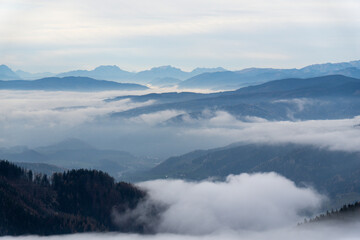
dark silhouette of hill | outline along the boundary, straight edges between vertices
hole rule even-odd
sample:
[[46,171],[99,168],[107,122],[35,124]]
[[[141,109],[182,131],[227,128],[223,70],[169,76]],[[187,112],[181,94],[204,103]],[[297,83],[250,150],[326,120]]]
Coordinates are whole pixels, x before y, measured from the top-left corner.
[[305,219],[304,222],[299,224],[301,226],[310,226],[316,224],[326,223],[343,224],[358,221],[360,220],[360,202],[354,202],[356,203],[342,205],[342,207],[336,210],[326,211],[326,212],[309,219]]
[[0,81],[0,89],[13,90],[36,90],[59,91],[93,91],[116,90],[142,90],[149,89],[145,86],[136,84],[126,83],[120,83],[102,80],[96,80],[91,78],[83,77],[65,77],[63,78],[52,77],[29,81],[25,80]]
[[146,193],[130,184],[122,182],[117,183],[107,174],[99,171],[79,170],[73,170],[62,173],[56,173],[50,179],[45,175],[36,175],[29,171],[20,168],[6,161],[0,161],[0,235],[26,235],[30,234],[43,235],[64,234],[86,232],[120,231],[125,232],[131,231],[142,232],[146,229],[134,222],[125,223],[122,225],[113,222],[112,215],[115,212],[120,215],[128,209],[133,209],[146,195]]

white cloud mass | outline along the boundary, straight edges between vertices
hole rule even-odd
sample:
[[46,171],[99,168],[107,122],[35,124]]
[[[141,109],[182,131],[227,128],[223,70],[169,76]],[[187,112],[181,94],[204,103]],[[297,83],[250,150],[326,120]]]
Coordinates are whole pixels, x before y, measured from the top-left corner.
[[182,234],[203,235],[226,230],[239,231],[261,231],[286,227],[294,225],[303,219],[300,213],[306,210],[314,211],[319,207],[324,198],[311,189],[300,188],[296,187],[294,183],[274,173],[265,173],[263,174],[250,174],[232,175],[228,176],[225,182],[214,182],[210,181],[196,182],[186,182],[182,180],[158,180],[141,183],[139,185],[149,191],[150,201],[161,202],[169,207],[162,215],[161,221],[156,232],[162,232]]

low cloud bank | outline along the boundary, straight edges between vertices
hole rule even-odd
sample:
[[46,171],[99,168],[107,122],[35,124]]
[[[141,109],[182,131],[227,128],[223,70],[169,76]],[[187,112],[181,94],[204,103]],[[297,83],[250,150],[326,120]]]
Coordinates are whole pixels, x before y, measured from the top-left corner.
[[[134,108],[156,104],[156,101],[151,100],[146,102],[133,102],[128,99],[106,103],[104,99],[129,94],[129,92],[99,92],[93,93],[61,92],[23,91],[1,91],[0,98],[0,147],[9,147],[17,145],[26,145],[30,147],[35,147],[47,145],[61,141],[67,138],[79,138],[99,148],[115,149],[129,151],[136,155],[143,155],[155,157],[162,159],[199,149],[206,149],[220,147],[236,142],[274,144],[290,143],[301,144],[310,144],[335,150],[360,151],[360,117],[348,119],[330,120],[286,121],[272,121],[252,116],[243,116],[241,120],[227,112],[221,111],[204,110],[199,116],[194,116],[182,110],[167,109],[155,112],[131,116],[124,119],[107,117],[109,113],[125,111]],[[312,102],[306,99],[293,99],[293,103],[298,105],[300,111]],[[150,91],[144,91],[130,94],[144,94]],[[172,123],[174,119],[179,120]]]
[[237,119],[229,113],[222,111],[217,111],[214,117],[207,119],[196,120],[192,119],[192,124],[197,125],[197,128],[188,128],[181,133],[184,135],[195,136],[202,136],[205,138],[215,138],[227,140],[231,142],[260,143],[274,144],[285,143],[308,144],[329,148],[333,150],[355,151],[359,151],[360,147],[360,116],[349,119],[327,120],[288,121],[269,121],[265,119],[251,117],[247,117],[247,121],[242,121]]
[[[306,212],[316,212],[326,198],[312,189],[298,187],[291,181],[274,173],[259,173],[253,174],[230,175],[224,182],[213,181],[189,182],[181,180],[157,180],[140,183],[139,186],[147,190],[149,194],[149,199],[125,216],[118,216],[117,221],[139,221],[139,223],[149,223],[155,233],[165,233],[195,235],[205,235],[218,232],[231,231],[239,232],[244,231],[263,231],[295,226],[299,222],[303,220]],[[165,208],[152,219],[150,213],[156,204]]]
[[118,234],[114,233],[106,234],[77,234],[61,236],[37,237],[39,236],[8,237],[4,237],[1,239],[10,240],[22,239],[27,240],[42,240],[46,239],[51,240],[145,240],[220,240],[297,240],[303,240],[307,239],[316,240],[353,240],[358,239],[360,232],[360,224],[351,224],[348,226],[319,226],[309,229],[294,229],[296,228],[288,229],[274,230],[259,232],[241,232],[243,233],[229,231],[199,236],[180,234],[163,234],[147,235],[147,236],[135,234]]

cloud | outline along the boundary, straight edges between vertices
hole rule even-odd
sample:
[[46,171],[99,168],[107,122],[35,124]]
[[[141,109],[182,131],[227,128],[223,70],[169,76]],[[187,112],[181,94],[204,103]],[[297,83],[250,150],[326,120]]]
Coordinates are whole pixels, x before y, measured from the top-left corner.
[[360,147],[360,128],[356,126],[360,123],[360,116],[349,119],[325,120],[289,121],[269,121],[259,118],[254,118],[250,116],[246,117],[246,121],[237,120],[233,116],[226,112],[218,111],[213,118],[207,119],[194,119],[188,120],[197,127],[189,127],[180,133],[184,135],[194,136],[201,136],[205,138],[215,138],[222,139],[229,144],[233,142],[258,143],[266,143],[270,144],[287,143],[311,144],[336,150],[355,151],[359,151]]
[[311,100],[309,99],[304,98],[298,99],[300,98],[295,98],[293,99],[286,99],[276,100],[272,102],[275,103],[286,103],[295,104],[297,106],[298,110],[299,111],[303,111],[306,105],[320,104],[324,104],[324,102],[318,101],[316,101],[312,99]]
[[168,207],[161,215],[159,224],[155,232],[197,235],[204,235],[224,231],[262,231],[286,227],[293,226],[305,217],[300,214],[306,211],[318,209],[325,198],[312,189],[300,188],[296,187],[294,183],[281,176],[274,173],[250,174],[232,175],[228,176],[225,182],[208,181],[198,182],[188,182],[181,180],[158,180],[140,183],[139,186],[147,190],[149,194],[149,201],[154,203],[158,202]]
[[[112,112],[119,112],[138,107],[151,105],[155,101],[149,101],[141,103],[135,103],[127,99],[111,102],[105,102],[104,99],[114,96],[128,95],[130,92],[126,91],[86,93],[74,92],[54,92],[32,91],[1,91],[0,104],[0,123],[5,126],[15,125],[21,123],[30,128],[39,126],[46,127],[73,126],[92,121],[97,118]],[[141,92],[131,92],[131,94],[138,94]]]
[[145,240],[211,240],[286,240],[290,239],[295,240],[313,239],[320,240],[333,240],[348,239],[346,240],[358,239],[360,232],[360,224],[350,224],[347,226],[320,226],[309,229],[284,229],[276,231],[268,231],[253,233],[245,233],[226,232],[211,234],[203,236],[199,236],[175,234],[156,234],[152,235],[124,234],[111,233],[105,234],[96,233],[78,234],[55,236],[40,237],[36,236],[31,236],[11,237],[7,236],[2,238],[6,240],[14,240],[18,239],[29,240],[40,240],[44,239],[55,240]]
[[130,118],[129,120],[136,123],[145,123],[149,125],[156,125],[165,122],[165,121],[177,116],[185,113],[184,111],[172,110],[163,110],[165,111],[160,111],[152,113],[146,114],[142,114],[136,117]]
[[[31,147],[47,145],[70,137],[82,139],[97,147],[124,150],[139,155],[158,157],[163,159],[195,150],[214,148],[227,145],[235,142],[276,144],[287,143],[311,144],[336,150],[357,151],[360,147],[360,117],[350,119],[298,121],[268,121],[264,119],[251,116],[244,116],[239,120],[228,112],[205,110],[198,115],[194,116],[183,111],[169,109],[126,119],[109,118],[108,113],[123,111],[157,103],[153,101],[141,102],[133,102],[128,99],[112,102],[102,101],[106,99],[121,95],[134,94],[142,94],[156,91],[152,89],[144,92],[105,92],[89,93],[67,92],[17,91],[1,91],[0,98],[0,127],[1,137],[0,146],[5,147],[17,145],[27,145]],[[307,102],[300,99],[293,102],[306,108]],[[172,124],[174,117],[180,121]]]

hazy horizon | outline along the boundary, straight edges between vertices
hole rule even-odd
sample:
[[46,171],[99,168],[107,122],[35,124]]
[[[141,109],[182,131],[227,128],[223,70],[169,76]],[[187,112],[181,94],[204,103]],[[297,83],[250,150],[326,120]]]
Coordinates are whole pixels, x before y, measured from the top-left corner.
[[202,0],[192,1],[166,1],[162,0],[129,2],[110,0],[104,2],[79,0],[75,1],[66,0],[61,2],[14,0],[3,0],[0,4],[0,29],[4,36],[0,40],[0,53],[3,62],[16,69],[33,72],[60,72],[72,69],[90,69],[102,64],[107,65],[115,64],[131,71],[151,68],[151,66],[172,65],[189,71],[194,66],[223,67],[231,70],[252,67],[264,67],[291,68],[304,66],[310,63],[342,62],[358,58],[360,49],[359,22],[360,3],[354,0],[320,0],[315,3],[309,0],[299,2],[280,0],[271,3],[264,0],[249,1],[219,0],[206,1]]
[[[291,67],[287,67],[281,68],[283,67],[269,66],[250,66],[242,68],[230,68],[222,66],[194,66],[187,68],[183,68],[179,66],[172,65],[166,64],[162,65],[150,66],[146,68],[132,69],[128,69],[124,68],[120,65],[115,63],[111,64],[100,64],[98,65],[75,68],[64,69],[63,71],[52,72],[50,73],[56,74],[73,71],[80,70],[90,71],[103,66],[115,66],[123,70],[128,72],[137,73],[143,71],[150,70],[154,68],[169,67],[176,68],[181,70],[185,72],[190,72],[195,70],[199,68],[223,68],[229,71],[240,71],[246,69],[252,68],[256,68],[285,69],[300,69],[309,66],[323,64],[332,64],[352,62],[360,61],[360,59],[351,59],[338,62],[335,61],[331,62],[309,62],[308,64]],[[25,67],[24,69],[12,67],[11,65],[4,63],[0,63],[0,65],[4,65],[8,67],[15,72],[21,70],[19,71],[23,71],[28,68]],[[45,70],[43,71],[34,71],[30,70],[25,72],[31,73],[33,74],[46,72],[50,72]]]

